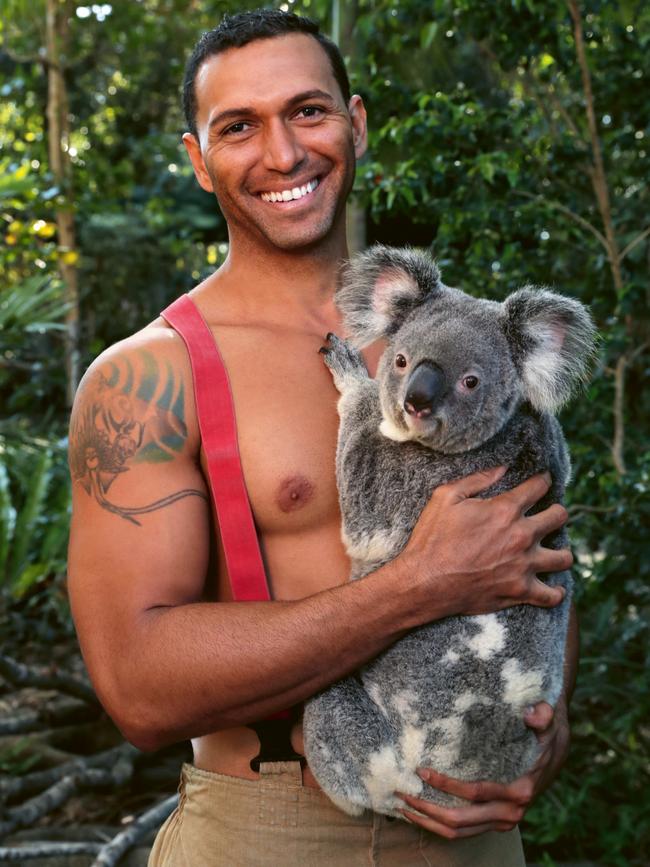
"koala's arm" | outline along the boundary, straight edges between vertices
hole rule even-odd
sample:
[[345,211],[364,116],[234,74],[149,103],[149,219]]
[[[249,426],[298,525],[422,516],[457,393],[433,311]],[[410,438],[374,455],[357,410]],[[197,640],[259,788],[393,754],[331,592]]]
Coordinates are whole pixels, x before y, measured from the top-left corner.
[[328,346],[322,347],[320,351],[326,364],[332,375],[334,383],[341,396],[338,405],[338,411],[340,418],[339,441],[339,451],[353,440],[365,439],[366,434],[377,430],[381,419],[378,383],[370,377],[360,352],[346,341],[331,333],[327,336]]

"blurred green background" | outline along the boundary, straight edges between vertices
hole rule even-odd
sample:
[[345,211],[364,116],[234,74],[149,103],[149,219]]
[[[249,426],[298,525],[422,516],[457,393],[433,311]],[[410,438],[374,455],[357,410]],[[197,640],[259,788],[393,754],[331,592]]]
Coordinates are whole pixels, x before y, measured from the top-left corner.
[[[369,154],[359,165],[349,229],[354,247],[375,241],[422,246],[434,252],[447,283],[498,300],[525,282],[544,284],[589,303],[603,337],[593,381],[561,416],[573,457],[574,479],[569,492],[582,646],[578,685],[573,705],[573,748],[566,770],[528,814],[523,830],[531,861],[594,859],[610,865],[648,865],[650,857],[650,615],[647,391],[650,240],[649,160],[650,4],[641,0],[610,2],[418,0],[298,1],[277,6],[315,17],[337,38],[348,61],[354,90],[366,99],[371,129]],[[120,0],[111,4],[79,5],[69,0],[2,0],[0,65],[0,620],[6,651],[19,656],[21,641],[69,641],[71,628],[65,593],[65,553],[70,501],[65,459],[67,409],[78,376],[101,349],[139,328],[223,261],[228,248],[225,225],[214,200],[195,184],[181,141],[180,84],[185,57],[201,31],[215,25],[223,14],[258,5],[204,0]]]

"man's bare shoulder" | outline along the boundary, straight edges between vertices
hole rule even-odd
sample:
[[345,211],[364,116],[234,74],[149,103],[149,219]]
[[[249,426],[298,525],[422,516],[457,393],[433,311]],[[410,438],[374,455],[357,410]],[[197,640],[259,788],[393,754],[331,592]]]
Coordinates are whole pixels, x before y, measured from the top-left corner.
[[70,460],[73,479],[83,481],[88,472],[88,461],[98,461],[104,472],[120,474],[138,464],[169,464],[180,459],[197,460],[199,445],[199,435],[194,403],[191,369],[186,350],[179,335],[160,318],[132,335],[108,348],[95,359],[86,372],[79,386],[72,411],[70,430]]

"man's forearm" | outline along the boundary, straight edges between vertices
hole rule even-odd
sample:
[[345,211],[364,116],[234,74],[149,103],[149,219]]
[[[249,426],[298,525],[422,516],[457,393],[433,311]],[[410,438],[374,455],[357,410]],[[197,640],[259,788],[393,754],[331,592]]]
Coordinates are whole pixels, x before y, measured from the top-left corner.
[[368,577],[292,602],[204,603],[154,608],[145,613],[122,647],[118,648],[100,696],[127,737],[146,749],[261,718],[301,701],[372,658],[418,623],[415,601],[396,564],[390,564]]

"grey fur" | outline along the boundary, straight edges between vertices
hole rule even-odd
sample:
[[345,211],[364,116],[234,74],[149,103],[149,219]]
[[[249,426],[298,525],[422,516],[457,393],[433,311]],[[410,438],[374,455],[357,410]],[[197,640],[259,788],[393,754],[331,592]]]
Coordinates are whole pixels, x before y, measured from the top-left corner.
[[[339,393],[340,426],[336,465],[345,543],[352,562],[351,580],[359,579],[399,555],[420,514],[436,486],[480,470],[506,464],[508,473],[482,496],[489,497],[514,486],[538,472],[549,469],[553,480],[550,492],[531,512],[562,500],[570,469],[564,438],[553,414],[585,375],[596,338],[591,318],[581,303],[546,290],[526,286],[501,303],[476,298],[443,285],[433,260],[415,251],[376,247],[351,262],[336,298],[352,342],[360,347],[380,337],[388,338],[375,381],[369,378],[359,350],[331,334],[323,354]],[[458,800],[423,783],[415,768],[430,767],[462,780],[512,781],[529,769],[538,755],[537,737],[522,723],[525,707],[543,700],[555,705],[562,689],[564,651],[572,584],[569,572],[545,575],[546,582],[567,588],[565,600],[553,609],[521,605],[489,615],[449,617],[413,631],[355,674],[335,684],[308,701],[304,718],[305,749],[310,767],[323,789],[340,808],[355,815],[366,808],[401,817],[395,789],[448,806]],[[431,416],[415,419],[405,411],[406,394],[412,395],[416,369],[436,388]],[[567,544],[565,531],[550,535],[543,544],[556,548]],[[395,366],[398,353],[406,358],[406,367]],[[469,389],[467,376],[475,376],[480,383]]]

